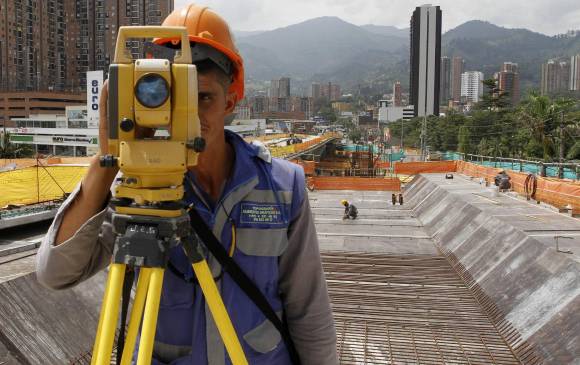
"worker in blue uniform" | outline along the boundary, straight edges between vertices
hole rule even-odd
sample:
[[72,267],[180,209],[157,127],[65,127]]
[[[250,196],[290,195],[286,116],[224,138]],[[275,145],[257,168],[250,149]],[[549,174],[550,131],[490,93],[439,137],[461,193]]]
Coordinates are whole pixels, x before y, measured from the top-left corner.
[[[224,127],[237,102],[244,97],[243,61],[236,48],[226,22],[210,9],[193,4],[171,12],[163,25],[181,25],[187,28],[192,49],[197,46],[198,98],[202,134],[208,147],[199,155],[198,165],[189,170],[185,178],[185,202],[193,205],[204,221],[231,257],[252,280],[288,328],[302,364],[337,365],[336,335],[321,262],[317,238],[305,186],[304,172],[300,166],[271,157],[267,150],[246,142],[236,134],[226,131]],[[83,180],[61,207],[42,243],[37,258],[37,278],[47,287],[58,289],[70,288],[105,268],[110,262],[114,240],[110,217],[112,210],[107,206],[116,171],[99,167],[99,156],[107,154],[106,88],[101,96],[100,153],[93,159]],[[170,264],[173,270],[166,270],[154,346],[153,364],[227,365],[231,363],[188,260],[178,246],[171,253]],[[221,267],[212,255],[208,254],[207,260],[250,365],[291,364],[287,346],[273,325]],[[157,45],[176,48],[171,40],[157,40]],[[205,58],[201,44],[212,49]]]

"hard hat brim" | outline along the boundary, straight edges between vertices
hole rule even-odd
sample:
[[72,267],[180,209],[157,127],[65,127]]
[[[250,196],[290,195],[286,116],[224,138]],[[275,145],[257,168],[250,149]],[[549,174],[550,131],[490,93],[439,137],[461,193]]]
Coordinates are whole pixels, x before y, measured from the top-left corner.
[[[210,46],[226,55],[232,63],[233,67],[233,79],[232,84],[229,90],[237,94],[237,100],[243,99],[244,95],[244,73],[243,60],[241,56],[219,43],[211,39],[190,35],[188,37],[190,42],[202,43]],[[154,43],[161,45],[178,40],[177,38],[158,38],[153,40]]]

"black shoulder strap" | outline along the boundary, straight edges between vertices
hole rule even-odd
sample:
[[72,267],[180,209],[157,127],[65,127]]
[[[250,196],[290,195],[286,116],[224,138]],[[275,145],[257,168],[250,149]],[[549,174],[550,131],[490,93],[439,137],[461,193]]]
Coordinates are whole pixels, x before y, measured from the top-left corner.
[[278,317],[260,290],[255,285],[252,281],[237,264],[227,253],[225,249],[206,225],[195,209],[193,208],[189,210],[191,226],[215,258],[219,261],[225,272],[229,274],[236,283],[246,294],[262,312],[269,321],[276,327],[285,343],[289,353],[291,361],[295,365],[300,365],[299,357],[292,340],[288,329]]

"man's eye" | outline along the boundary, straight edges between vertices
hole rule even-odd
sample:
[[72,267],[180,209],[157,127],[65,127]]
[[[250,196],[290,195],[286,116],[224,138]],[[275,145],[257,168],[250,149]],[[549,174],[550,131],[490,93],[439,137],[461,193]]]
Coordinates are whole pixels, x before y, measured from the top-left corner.
[[198,95],[198,99],[201,101],[207,101],[211,100],[211,95],[208,93],[199,93]]

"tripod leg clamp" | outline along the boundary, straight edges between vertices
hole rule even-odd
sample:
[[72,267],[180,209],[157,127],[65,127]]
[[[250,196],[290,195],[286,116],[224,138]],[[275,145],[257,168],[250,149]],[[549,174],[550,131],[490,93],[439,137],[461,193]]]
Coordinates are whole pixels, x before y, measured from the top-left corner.
[[192,235],[187,237],[182,240],[182,245],[186,255],[192,264],[198,263],[205,260],[205,257],[198,238],[192,231]]

